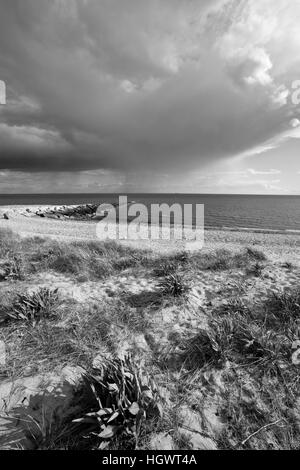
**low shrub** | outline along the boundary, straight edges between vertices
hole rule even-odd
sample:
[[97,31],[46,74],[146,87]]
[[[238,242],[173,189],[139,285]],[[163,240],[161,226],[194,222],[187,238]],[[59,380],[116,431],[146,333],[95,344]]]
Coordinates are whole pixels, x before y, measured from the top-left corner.
[[132,361],[128,356],[124,359],[104,360],[101,369],[94,369],[92,373],[87,373],[83,376],[85,396],[90,396],[89,401],[83,405],[87,412],[81,417],[72,420],[79,425],[86,438],[90,438],[94,441],[97,448],[103,449],[112,445],[123,449],[128,448],[135,449],[140,431],[145,421],[159,415],[158,393],[154,384]]
[[53,290],[46,288],[40,288],[38,291],[30,293],[18,294],[10,309],[7,307],[7,319],[17,321],[22,321],[30,323],[34,325],[43,319],[51,318],[54,314],[53,310],[58,301],[58,289]]
[[270,297],[266,300],[265,306],[269,316],[272,315],[274,319],[279,322],[279,326],[283,324],[288,324],[300,320],[300,289],[285,291],[276,292],[272,293]]
[[161,290],[162,295],[169,295],[174,297],[178,297],[182,296],[187,293],[190,289],[190,287],[185,278],[181,275],[177,273],[172,273],[174,274],[170,274],[163,279],[159,284],[159,286]]

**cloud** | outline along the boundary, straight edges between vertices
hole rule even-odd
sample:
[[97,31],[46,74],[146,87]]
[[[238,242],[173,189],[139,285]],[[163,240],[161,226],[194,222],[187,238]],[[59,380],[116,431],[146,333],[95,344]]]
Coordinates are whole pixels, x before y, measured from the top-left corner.
[[0,80],[0,105],[5,105],[6,103],[6,86],[4,81]]
[[0,20],[0,78],[6,81],[8,102],[0,111],[0,168],[22,171],[77,171],[102,168],[121,172],[144,171],[188,171],[234,156],[255,154],[278,145],[285,139],[293,137],[291,128],[297,127],[291,121],[287,87],[297,64],[296,47],[300,46],[297,17],[300,7],[287,0],[279,0],[275,8],[272,0],[219,0],[182,2],[178,0],[56,0],[33,0],[8,2],[0,0],[1,15]]
[[7,170],[0,172],[0,181],[2,193],[19,194],[23,194],[25,189],[27,193],[39,194],[46,193],[78,193],[117,192],[121,191],[124,184],[124,175],[117,172],[111,172],[107,170],[79,171],[75,172],[66,171],[48,171],[45,179],[45,172],[38,171],[32,172]]
[[290,122],[290,124],[292,128],[296,128],[300,126],[300,120],[295,118],[296,119],[292,119]]
[[252,175],[276,175],[281,174],[281,171],[276,169],[273,169],[262,171],[251,169],[246,170]]
[[227,181],[222,179],[217,182],[216,186],[219,186],[223,188],[232,188],[241,192],[245,192],[245,190],[249,190],[257,189],[255,190],[277,191],[284,192],[284,188],[279,185],[281,180],[279,179],[270,180],[262,179],[243,180]]

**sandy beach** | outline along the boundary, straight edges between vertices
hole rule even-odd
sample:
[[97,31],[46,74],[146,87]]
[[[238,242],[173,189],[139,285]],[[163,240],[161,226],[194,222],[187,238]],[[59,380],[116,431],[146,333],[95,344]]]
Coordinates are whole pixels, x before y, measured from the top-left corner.
[[[282,232],[229,229],[221,229],[207,228],[204,232],[204,245],[203,250],[208,251],[219,249],[239,250],[244,247],[252,246],[265,252],[273,261],[280,260],[287,261],[295,263],[300,262],[300,234],[296,233]],[[0,217],[0,228],[9,228],[23,237],[33,236],[46,237],[63,241],[70,241],[81,240],[94,241],[99,240],[96,229],[98,222],[86,220],[60,220],[37,217],[27,217],[21,214],[26,213],[28,206],[8,207],[1,206],[1,212],[10,211],[15,211],[14,216],[6,220]],[[176,249],[176,245],[167,241],[151,241],[141,240],[129,241],[121,241],[135,247],[143,248],[166,252]],[[33,211],[46,208],[42,206],[30,206],[30,210]]]

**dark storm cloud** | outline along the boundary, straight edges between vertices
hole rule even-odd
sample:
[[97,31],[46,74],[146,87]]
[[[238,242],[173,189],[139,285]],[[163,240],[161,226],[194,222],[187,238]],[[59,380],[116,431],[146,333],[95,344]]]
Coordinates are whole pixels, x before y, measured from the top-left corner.
[[[224,0],[199,1],[169,0],[26,0],[0,0],[0,78],[7,83],[8,105],[0,108],[0,169],[40,171],[76,171],[86,169],[106,168],[124,171],[134,169],[192,169],[213,161],[246,152],[284,134],[289,126],[286,89],[279,91],[281,55],[277,43],[272,43],[272,58],[267,51],[267,46],[274,36],[274,30],[263,22],[271,0],[236,1]],[[263,26],[253,28],[256,16],[261,16]],[[283,32],[285,18],[281,15]]]

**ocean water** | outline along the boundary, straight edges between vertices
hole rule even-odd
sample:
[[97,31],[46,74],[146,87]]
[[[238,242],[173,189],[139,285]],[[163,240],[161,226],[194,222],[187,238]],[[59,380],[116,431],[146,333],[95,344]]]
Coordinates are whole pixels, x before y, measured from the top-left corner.
[[[148,207],[153,203],[166,203],[170,205],[174,203],[185,204],[204,204],[205,222],[206,227],[246,228],[266,230],[285,230],[300,231],[300,196],[267,196],[245,195],[232,195],[162,194],[127,194],[128,200],[144,204]],[[0,205],[51,205],[91,203],[98,204],[117,202],[119,194],[66,194],[28,195],[0,195]]]

